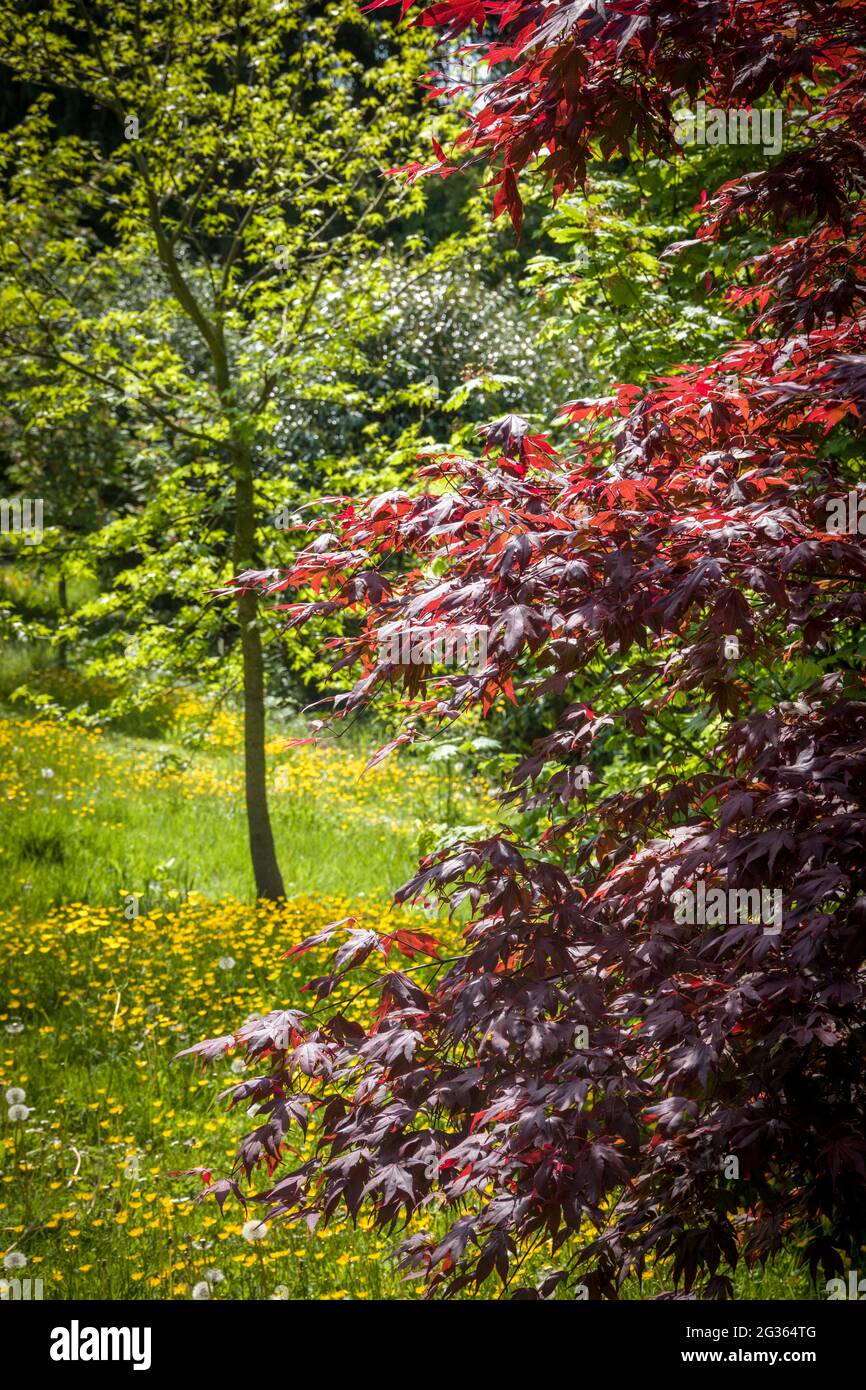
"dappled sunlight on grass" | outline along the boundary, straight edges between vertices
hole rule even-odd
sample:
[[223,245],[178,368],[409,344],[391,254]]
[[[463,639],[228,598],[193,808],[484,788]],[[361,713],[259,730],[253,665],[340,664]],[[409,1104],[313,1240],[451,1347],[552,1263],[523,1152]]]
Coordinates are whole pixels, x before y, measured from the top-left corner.
[[[0,794],[4,808],[0,882],[0,906],[17,907],[28,918],[70,899],[115,906],[130,894],[138,894],[145,909],[181,902],[192,889],[212,898],[233,895],[243,900],[252,894],[244,808],[242,757],[237,748],[193,752],[179,744],[128,738],[30,716],[22,720],[0,719]],[[369,750],[340,746],[290,748],[284,735],[270,740],[270,797],[275,838],[289,894],[313,891],[389,898],[414,869],[421,837],[450,814],[457,819],[493,818],[496,809],[482,790],[463,785],[451,794],[440,771],[416,759],[396,757],[364,773]]]

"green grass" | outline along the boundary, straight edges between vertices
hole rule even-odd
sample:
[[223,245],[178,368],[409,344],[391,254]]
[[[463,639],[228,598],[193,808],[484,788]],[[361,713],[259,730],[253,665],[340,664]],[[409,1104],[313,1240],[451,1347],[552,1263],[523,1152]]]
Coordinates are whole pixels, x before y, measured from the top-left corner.
[[[244,901],[253,897],[239,752],[231,750],[192,754],[179,745],[119,736],[101,736],[32,718],[0,720],[1,783],[3,790],[0,908],[19,908],[30,918],[66,901],[116,905],[125,893],[141,893],[144,908],[184,898],[191,889],[214,900],[230,894]],[[287,892],[389,897],[415,868],[421,835],[446,815],[446,793],[442,780],[410,760],[362,774],[366,754],[355,750],[275,752],[270,799],[275,840]],[[455,815],[471,813],[466,797],[456,801]],[[280,782],[280,768],[290,774],[287,783]]]
[[[405,759],[361,778],[362,749],[274,751],[272,761],[286,770],[272,792],[275,833],[290,902],[280,909],[253,905],[242,804],[240,754],[230,746],[192,754],[179,743],[100,734],[29,716],[0,718],[0,780],[4,794],[0,864],[0,1086],[23,1089],[29,1114],[17,1121],[2,1106],[0,1137],[5,1154],[0,1195],[0,1250],[27,1257],[22,1276],[43,1279],[46,1297],[189,1298],[212,1267],[225,1277],[211,1289],[214,1298],[407,1298],[419,1290],[400,1281],[386,1258],[388,1241],[344,1224],[311,1235],[305,1228],[271,1227],[266,1242],[251,1244],[242,1234],[243,1213],[188,1201],[199,1180],[171,1178],[171,1172],[206,1165],[225,1174],[239,1137],[251,1126],[247,1114],[227,1114],[215,1096],[235,1079],[228,1060],[205,1073],[172,1056],[195,1039],[228,1032],[252,1012],[305,1000],[300,989],[316,958],[286,962],[287,946],[348,910],[382,919],[394,889],[414,867],[420,840],[445,817],[450,798],[436,769]],[[792,1252],[763,1273],[737,1272],[737,1297],[784,1299],[809,1296],[808,1282]],[[480,795],[459,786],[451,814],[470,822],[490,811]],[[625,1298],[645,1297],[659,1288],[654,1279],[625,1287]],[[492,1282],[478,1296],[496,1296]]]

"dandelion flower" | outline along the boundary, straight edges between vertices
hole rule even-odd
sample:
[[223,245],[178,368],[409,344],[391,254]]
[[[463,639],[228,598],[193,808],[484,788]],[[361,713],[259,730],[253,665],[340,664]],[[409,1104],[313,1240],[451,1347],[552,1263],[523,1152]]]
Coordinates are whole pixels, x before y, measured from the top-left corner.
[[17,1104],[9,1107],[7,1114],[10,1121],[15,1122],[21,1122],[26,1120],[29,1116],[31,1112],[29,1107]]
[[26,1257],[23,1253],[16,1251],[12,1251],[5,1256],[3,1262],[5,1271],[24,1269],[28,1263]]
[[230,956],[221,956],[217,963],[220,969],[226,971],[232,970],[235,966],[236,962],[234,958]]
[[26,1093],[22,1087],[9,1087],[5,1093],[5,1097],[7,1104],[12,1105],[20,1104],[24,1102],[26,1098]]
[[205,1280],[211,1285],[217,1284],[223,1282],[225,1277],[223,1271],[217,1268],[209,1268],[203,1271]]
[[205,1281],[200,1281],[193,1286],[191,1294],[192,1299],[198,1301],[210,1299],[210,1285]]

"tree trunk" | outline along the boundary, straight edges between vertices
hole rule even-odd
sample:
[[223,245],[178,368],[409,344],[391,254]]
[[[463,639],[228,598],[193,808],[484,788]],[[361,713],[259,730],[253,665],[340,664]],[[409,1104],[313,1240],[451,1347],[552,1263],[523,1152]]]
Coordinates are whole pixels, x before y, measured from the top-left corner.
[[[65,574],[61,571],[58,578],[58,605],[61,615],[61,622],[65,621],[68,616],[68,598]],[[58,644],[58,664],[61,670],[65,670],[68,664],[67,643],[64,638]]]
[[[133,151],[145,191],[151,223],[161,263],[178,302],[205,342],[213,362],[216,391],[230,425],[230,447],[235,485],[235,505],[233,561],[236,574],[255,565],[255,516],[252,454],[247,435],[237,428],[236,406],[221,318],[209,319],[186,280],[175,255],[173,238],[168,236],[162,222],[161,205],[140,152]],[[255,593],[239,595],[236,612],[241,635],[244,699],[245,790],[250,851],[258,897],[275,899],[286,896],[275,850],[267,800],[265,746],[264,674],[261,639],[256,623],[258,601]]]
[[[276,855],[267,799],[265,744],[264,671],[261,637],[256,622],[258,599],[256,594],[249,592],[239,595],[236,611],[241,637],[243,681],[245,791],[250,851],[257,896],[276,900],[286,895]],[[234,564],[237,573],[254,566],[255,524],[252,460],[248,446],[240,445],[234,450],[236,471]]]

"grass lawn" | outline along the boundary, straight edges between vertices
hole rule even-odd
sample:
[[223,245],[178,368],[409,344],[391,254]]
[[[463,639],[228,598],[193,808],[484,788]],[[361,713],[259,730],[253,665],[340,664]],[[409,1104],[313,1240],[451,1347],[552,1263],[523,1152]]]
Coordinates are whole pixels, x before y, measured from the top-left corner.
[[[242,1211],[189,1200],[198,1180],[171,1178],[170,1172],[207,1165],[224,1174],[250,1121],[243,1112],[229,1115],[215,1097],[237,1078],[230,1058],[202,1074],[195,1063],[171,1061],[177,1050],[203,1037],[226,1033],[254,1012],[305,1000],[299,986],[319,968],[314,954],[287,963],[283,952],[315,929],[350,912],[373,921],[393,916],[390,895],[414,867],[421,838],[447,815],[472,822],[490,814],[490,803],[467,787],[448,794],[435,768],[393,759],[361,778],[366,755],[357,748],[272,750],[274,826],[289,899],[283,907],[253,905],[242,802],[240,758],[230,720],[210,751],[191,753],[180,744],[104,734],[31,716],[0,718],[0,1083],[8,1097],[1,1110],[0,1252],[28,1261],[10,1273],[42,1280],[45,1298],[404,1298],[418,1296],[419,1285],[400,1282],[388,1262],[386,1240],[338,1222],[323,1230],[271,1225],[261,1241],[244,1237]],[[737,1274],[739,1298],[809,1297],[809,1286],[792,1253],[767,1271]],[[658,1287],[652,1275],[623,1293],[638,1298]]]

